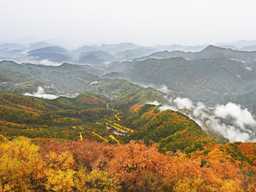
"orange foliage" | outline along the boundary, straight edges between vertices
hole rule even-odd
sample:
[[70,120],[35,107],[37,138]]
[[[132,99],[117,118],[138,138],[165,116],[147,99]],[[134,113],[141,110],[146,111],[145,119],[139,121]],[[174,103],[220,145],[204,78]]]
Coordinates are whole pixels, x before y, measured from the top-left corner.
[[140,111],[140,109],[144,106],[141,104],[135,104],[130,107],[130,111],[135,112],[135,113]]
[[101,99],[96,96],[87,96],[79,98],[79,102],[82,104],[97,105],[105,103],[101,100]]
[[250,158],[256,158],[256,144],[250,143],[240,143],[238,146],[238,147],[242,153],[246,156]]
[[[246,165],[246,170],[242,165],[241,161],[235,160],[227,153],[222,145],[211,145],[208,149],[208,153],[198,152],[188,155],[179,152],[170,154],[166,154],[160,153],[155,145],[150,146],[146,146],[142,143],[131,142],[127,144],[115,145],[105,144],[87,140],[83,141],[70,141],[47,139],[37,139],[33,141],[41,147],[38,147],[26,140],[17,140],[9,143],[3,140],[0,149],[1,154],[0,158],[1,162],[0,171],[2,175],[6,175],[11,178],[9,173],[15,173],[15,169],[22,170],[17,176],[23,180],[16,184],[8,180],[10,187],[19,187],[18,184],[26,184],[29,189],[33,184],[25,177],[31,177],[37,184],[35,187],[56,191],[75,191],[75,188],[82,192],[85,188],[92,187],[96,191],[129,191],[134,192],[145,191],[149,192],[157,191],[161,192],[168,191],[197,191],[201,192],[212,191],[228,191],[232,192],[255,191],[255,174],[248,174],[248,170],[252,170],[250,165]],[[6,169],[6,160],[13,163]],[[17,166],[16,161],[22,162],[21,166]],[[0,177],[0,185],[3,178]],[[18,155],[22,152],[25,155]]]

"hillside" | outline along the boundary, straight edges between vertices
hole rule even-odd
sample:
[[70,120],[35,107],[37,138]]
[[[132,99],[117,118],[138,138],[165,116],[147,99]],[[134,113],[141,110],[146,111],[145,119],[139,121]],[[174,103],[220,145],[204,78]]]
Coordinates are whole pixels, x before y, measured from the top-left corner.
[[[101,141],[111,141],[111,137],[116,138],[118,142],[126,142],[132,140],[143,140],[147,143],[152,142],[159,143],[163,150],[175,150],[170,146],[170,142],[179,149],[183,150],[194,145],[193,140],[196,139],[200,142],[204,143],[211,140],[201,129],[198,125],[188,118],[183,115],[176,112],[166,111],[162,112],[153,106],[149,105],[144,105],[144,101],[137,99],[131,99],[128,104],[123,98],[110,100],[102,96],[98,96],[90,93],[83,94],[75,98],[66,98],[62,97],[54,100],[47,100],[30,97],[16,95],[11,93],[1,93],[0,95],[1,107],[0,105],[1,117],[0,134],[11,137],[23,135],[29,137],[53,137],[69,139],[78,139],[81,134],[86,138],[95,138]],[[177,145],[171,142],[174,139],[178,142],[181,142],[182,138],[188,134],[190,135],[183,144]],[[133,97],[137,98],[138,93]],[[137,108],[141,106],[141,109]]]
[[[246,70],[243,63],[226,59],[205,59],[188,61],[182,58],[172,58],[170,59],[163,59],[159,60],[153,59],[146,60],[133,63],[128,72],[128,77],[138,82],[146,84],[154,84],[159,86],[164,85],[168,86],[169,89],[174,90],[177,94],[192,98],[196,100],[200,100],[212,103],[221,103],[225,101],[225,97],[229,97],[233,95],[246,93],[251,85],[256,83],[255,75],[255,71]],[[223,100],[219,99],[223,98]]]
[[[51,190],[60,191],[110,191],[117,192],[130,191],[164,192],[168,191],[181,192],[193,190],[198,191],[207,191],[236,192],[251,191],[255,190],[256,158],[256,146],[252,143],[220,143],[213,137],[205,133],[196,123],[180,113],[169,110],[161,111],[154,105],[138,103],[125,104],[125,108],[119,108],[120,101],[110,100],[104,97],[86,93],[76,98],[61,98],[54,100],[46,100],[30,97],[21,96],[11,93],[0,93],[0,132],[1,136],[0,143],[0,182],[4,179],[5,183],[0,186],[11,191],[47,191]],[[29,139],[20,136],[25,136],[33,139]]]
[[160,111],[156,106],[152,105],[140,105],[136,104],[130,108],[134,112],[127,118],[125,123],[130,127],[138,127],[138,131],[128,136],[128,140],[143,140],[146,144],[153,143],[158,143],[160,150],[165,151],[171,151],[175,152],[179,150],[189,153],[198,150],[203,150],[205,144],[209,145],[215,143],[216,141],[213,136],[207,135],[197,124],[187,117],[180,113],[169,110],[164,111]]
[[1,134],[12,137],[22,135],[30,137],[53,137],[74,139],[78,138],[81,131],[81,126],[87,127],[89,132],[92,125],[96,131],[99,126],[95,125],[95,122],[111,114],[112,112],[106,108],[106,103],[107,99],[98,96],[90,95],[83,95],[76,98],[77,99],[60,98],[56,100],[46,100],[29,97],[15,95],[11,93],[1,93],[0,97],[1,103],[0,111],[1,109]]
[[77,92],[78,89],[85,90],[85,88],[88,84],[90,82],[98,79],[98,74],[100,74],[100,71],[86,65],[81,66],[69,64],[63,64],[59,66],[48,66],[29,64],[20,64],[10,61],[0,61],[0,75],[2,79],[0,83],[2,84],[4,89],[13,91],[14,90],[28,91],[29,92],[35,91],[38,86],[42,86],[49,87],[56,92],[63,93],[69,92],[70,93]]

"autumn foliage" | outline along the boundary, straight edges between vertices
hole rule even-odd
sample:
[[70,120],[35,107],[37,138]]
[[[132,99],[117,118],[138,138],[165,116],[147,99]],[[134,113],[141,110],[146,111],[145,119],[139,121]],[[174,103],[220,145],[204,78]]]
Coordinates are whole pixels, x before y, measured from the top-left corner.
[[106,192],[126,191],[137,192],[164,191],[187,192],[185,191],[215,192],[219,191],[224,192],[228,191],[231,192],[255,191],[255,167],[245,162],[234,160],[223,145],[215,145],[210,147],[208,152],[198,152],[189,155],[179,152],[168,154],[159,153],[156,146],[146,146],[141,143],[135,142],[119,145],[114,145],[99,143],[92,141],[69,141],[46,139],[41,139],[31,140],[21,137],[11,140],[1,137],[0,148],[0,191],[57,191],[84,191],[89,192],[93,191]]

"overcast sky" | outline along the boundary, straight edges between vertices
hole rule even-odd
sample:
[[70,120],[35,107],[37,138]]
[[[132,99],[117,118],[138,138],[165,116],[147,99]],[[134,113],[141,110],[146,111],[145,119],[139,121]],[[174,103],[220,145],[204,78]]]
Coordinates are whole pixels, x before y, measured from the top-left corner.
[[185,44],[221,42],[225,42],[239,40],[255,40],[256,30],[256,0],[0,0],[0,42],[27,42],[45,40],[63,43],[74,46],[87,43],[91,44],[100,43],[132,42],[147,45],[180,43]]

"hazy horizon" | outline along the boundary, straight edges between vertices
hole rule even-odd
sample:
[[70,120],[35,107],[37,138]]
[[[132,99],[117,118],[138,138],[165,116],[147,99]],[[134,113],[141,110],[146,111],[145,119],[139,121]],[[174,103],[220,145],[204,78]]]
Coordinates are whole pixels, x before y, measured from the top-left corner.
[[230,42],[240,40],[255,40],[256,26],[252,24],[256,17],[256,13],[254,9],[256,2],[251,0],[239,0],[235,1],[227,0],[196,0],[192,1],[178,0],[167,1],[165,0],[154,0],[150,1],[142,0],[138,1],[132,0],[128,1],[112,0],[107,1],[93,0],[95,1],[81,0],[72,1],[66,0],[47,0],[43,1],[27,0],[0,0],[0,20],[2,29],[0,32],[0,42],[25,43],[40,41],[46,41],[60,44],[71,47],[75,47],[85,44],[118,43],[123,42],[128,42],[137,43],[142,45],[173,44],[184,44],[188,45],[197,44],[211,44],[221,42]]

